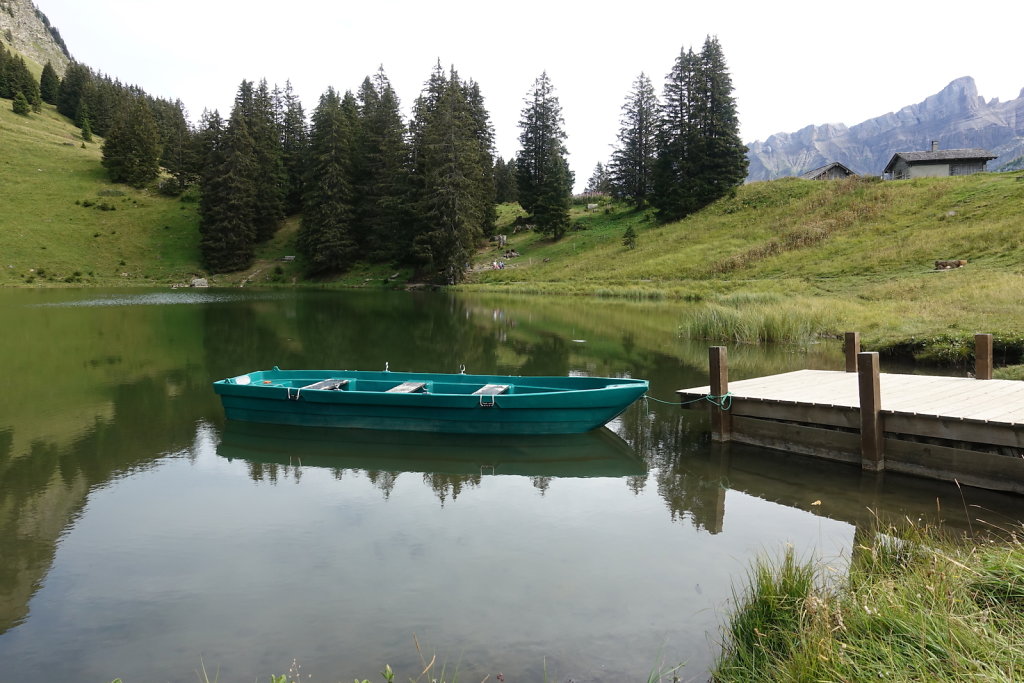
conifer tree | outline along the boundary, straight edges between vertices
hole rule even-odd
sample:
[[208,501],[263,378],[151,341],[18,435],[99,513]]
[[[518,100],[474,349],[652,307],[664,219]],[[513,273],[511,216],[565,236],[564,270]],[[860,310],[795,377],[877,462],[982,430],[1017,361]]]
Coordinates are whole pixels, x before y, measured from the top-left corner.
[[19,90],[15,96],[12,105],[12,111],[16,114],[28,117],[31,111],[31,106],[23,93]]
[[51,63],[47,61],[41,74],[40,81],[40,95],[42,100],[47,103],[52,105],[56,104],[60,86],[60,79]]
[[[79,121],[79,110],[83,103],[86,85],[91,81],[92,77],[91,71],[85,65],[72,61],[67,68],[58,90],[57,105],[58,112],[74,121]],[[95,133],[99,131],[94,127]]]
[[702,205],[706,205],[734,191],[745,179],[748,169],[747,148],[743,143],[739,133],[739,123],[735,100],[732,94],[733,87],[720,43],[716,37],[708,36],[702,48],[700,66],[702,94],[704,109],[700,128],[703,187]]
[[693,196],[693,185],[697,171],[695,152],[697,141],[696,112],[699,108],[699,93],[696,55],[683,46],[666,80],[658,140],[658,153],[655,168],[653,203],[657,209],[659,220],[666,222],[679,219],[700,208]]
[[343,108],[342,98],[330,87],[321,97],[312,117],[303,214],[298,237],[298,248],[305,261],[307,272],[314,275],[346,271],[357,253],[357,244],[352,231],[353,209],[353,197],[351,181],[352,135],[350,121]]
[[520,140],[521,150],[517,156],[516,169],[520,204],[528,213],[540,232],[557,239],[563,236],[568,226],[568,213],[572,184],[572,174],[568,169],[560,104],[548,77],[545,71],[536,80],[527,96],[520,122]]
[[195,180],[194,170],[196,163],[191,159],[192,149],[192,131],[187,119],[184,105],[180,100],[172,101],[144,96],[154,116],[159,134],[162,151],[160,161],[160,165],[171,174],[172,178],[161,183],[160,188],[165,194],[176,195]]
[[473,178],[475,186],[474,195],[481,213],[481,226],[484,236],[494,235],[497,216],[494,180],[494,132],[479,85],[470,79],[463,87],[473,125],[472,134],[476,141],[475,149],[477,157]]
[[286,215],[292,215],[301,211],[305,168],[304,164],[308,146],[308,128],[304,111],[299,99],[294,93],[290,81],[286,81],[285,87],[281,95],[281,101],[278,106],[281,118],[280,128],[282,159],[285,179],[284,184],[284,210]]
[[659,135],[653,200],[661,221],[678,220],[731,192],[744,180],[747,170],[746,148],[739,137],[738,121],[731,83],[719,41],[709,36],[699,54],[683,49],[666,81],[661,131]]
[[124,183],[137,187],[143,187],[156,178],[159,171],[159,162],[161,150],[157,127],[149,107],[143,98],[135,96],[122,109],[117,121],[106,137],[102,150],[102,162],[113,182]]
[[489,175],[491,164],[489,123],[476,84],[463,82],[452,67],[447,77],[438,63],[415,106],[412,132],[417,208],[422,220],[415,242],[417,256],[430,272],[447,284],[457,283],[463,278],[476,241],[484,234],[493,205],[494,187]]
[[265,78],[255,88],[252,82],[243,80],[236,94],[232,117],[233,121],[235,109],[245,121],[246,128],[253,145],[253,174],[250,180],[254,188],[251,197],[254,202],[253,213],[257,241],[265,241],[275,234],[284,215],[284,194],[286,179],[280,135],[275,117],[274,102]]
[[612,189],[612,181],[605,165],[598,161],[585,189],[586,193],[593,193],[610,194]]
[[659,123],[658,101],[651,80],[642,72],[635,81],[622,110],[621,126],[618,136],[618,145],[612,155],[610,175],[615,194],[632,202],[638,210],[646,205],[653,193],[654,169],[657,153],[657,135]]
[[406,139],[407,130],[401,115],[398,97],[384,71],[382,66],[373,77],[364,80],[359,97],[360,133],[358,144],[360,164],[355,190],[358,197],[358,231],[362,239],[364,254],[371,260],[402,260],[409,256],[414,235],[414,217],[410,208],[409,148]]
[[201,187],[200,220],[200,247],[203,264],[210,272],[230,272],[245,269],[251,265],[256,241],[254,186],[252,179],[256,172],[254,143],[249,133],[245,115],[241,107],[235,106],[224,132],[218,132],[219,117],[211,117],[206,121],[208,128],[201,134],[204,141],[211,146],[208,151]]
[[507,162],[499,156],[495,163],[494,169],[495,199],[496,203],[511,203],[518,202],[518,191],[516,181],[516,161],[514,157],[510,158]]
[[623,236],[623,246],[630,250],[635,249],[637,245],[638,239],[635,228],[631,223],[627,228]]

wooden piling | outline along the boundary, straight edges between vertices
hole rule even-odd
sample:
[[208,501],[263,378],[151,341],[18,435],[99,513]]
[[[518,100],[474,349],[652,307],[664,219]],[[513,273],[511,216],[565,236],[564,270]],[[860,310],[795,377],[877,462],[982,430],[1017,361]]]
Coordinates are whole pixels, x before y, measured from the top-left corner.
[[862,352],[857,355],[860,411],[861,443],[861,456],[862,468],[866,470],[879,471],[884,470],[884,432],[881,411],[879,356],[877,352]]
[[[714,346],[709,348],[710,393],[720,400],[728,393],[728,369],[727,348],[723,346]],[[713,441],[727,442],[731,440],[732,414],[714,405],[711,409],[711,435]]]
[[988,380],[992,379],[993,364],[993,334],[975,334],[975,378],[981,380]]
[[857,355],[861,350],[859,332],[846,332],[844,336],[844,347],[846,363],[846,372],[852,373],[858,371]]

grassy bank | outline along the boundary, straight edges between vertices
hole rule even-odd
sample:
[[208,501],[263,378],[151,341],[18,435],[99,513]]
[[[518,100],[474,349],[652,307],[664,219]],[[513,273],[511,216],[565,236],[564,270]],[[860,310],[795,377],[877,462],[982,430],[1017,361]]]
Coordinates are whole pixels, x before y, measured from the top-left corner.
[[[575,230],[556,243],[528,231],[510,235],[510,244],[519,254],[503,270],[479,269],[467,289],[509,292],[575,294],[621,298],[699,301],[705,310],[683,321],[680,332],[690,338],[730,342],[800,342],[839,335],[846,330],[859,330],[866,349],[928,362],[963,363],[972,352],[971,335],[981,331],[994,333],[997,357],[1004,363],[1018,362],[1024,349],[1024,318],[1018,293],[1024,284],[1024,235],[1018,228],[1024,185],[1013,173],[887,182],[866,177],[823,183],[792,178],[750,185],[681,222],[658,227],[650,213],[610,204],[593,211],[574,209]],[[952,270],[934,270],[935,260],[964,259],[968,265]],[[636,249],[627,249],[621,237],[630,225],[639,235]],[[485,264],[497,252],[482,253]]]
[[714,680],[722,682],[779,681],[1017,681],[1024,675],[1024,548],[1019,534],[999,541],[967,541],[948,538],[936,530],[915,528],[899,530],[887,529],[856,539],[849,573],[837,584],[828,568],[799,563],[789,551],[778,564],[760,563],[752,570],[748,586],[730,620],[723,652],[714,670]]

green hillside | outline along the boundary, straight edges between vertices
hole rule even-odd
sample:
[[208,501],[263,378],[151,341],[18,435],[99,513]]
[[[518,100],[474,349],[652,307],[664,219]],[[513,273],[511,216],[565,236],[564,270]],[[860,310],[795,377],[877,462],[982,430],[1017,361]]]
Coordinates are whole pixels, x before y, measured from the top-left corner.
[[2,204],[0,228],[0,286],[61,283],[96,285],[186,282],[198,268],[197,203],[193,200],[163,197],[156,194],[110,183],[100,162],[100,138],[84,144],[79,131],[49,105],[43,105],[43,112],[26,117],[13,114],[10,100],[0,99],[0,197]]
[[[471,289],[521,292],[569,292],[636,298],[675,298],[702,302],[702,312],[687,322],[683,332],[693,337],[734,341],[795,341],[857,328],[871,346],[927,355],[932,346],[953,360],[967,352],[962,341],[978,330],[997,334],[997,347],[1020,348],[1024,330],[1024,232],[1021,225],[1024,183],[1011,173],[893,182],[864,178],[825,182],[791,179],[749,184],[705,210],[678,223],[658,227],[650,215],[617,206],[603,206],[592,212],[576,209],[577,229],[555,244],[529,231],[510,235],[510,247],[520,252],[499,271],[485,265],[501,255],[496,248],[482,255]],[[630,224],[638,234],[637,247],[630,250],[623,245],[623,233]],[[962,260],[968,265],[950,270],[935,270],[935,260]],[[505,229],[511,233],[511,214],[506,212]]]

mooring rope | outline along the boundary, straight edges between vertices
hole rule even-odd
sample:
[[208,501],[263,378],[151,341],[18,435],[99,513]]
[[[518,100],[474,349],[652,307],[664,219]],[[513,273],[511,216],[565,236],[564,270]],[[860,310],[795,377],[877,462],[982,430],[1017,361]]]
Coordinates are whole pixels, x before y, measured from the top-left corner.
[[723,410],[729,410],[732,402],[732,395],[730,391],[723,395],[715,395],[709,394],[692,400],[679,402],[670,402],[655,398],[645,394],[642,399],[653,401],[667,405],[679,406],[683,406],[703,401],[707,401]]

